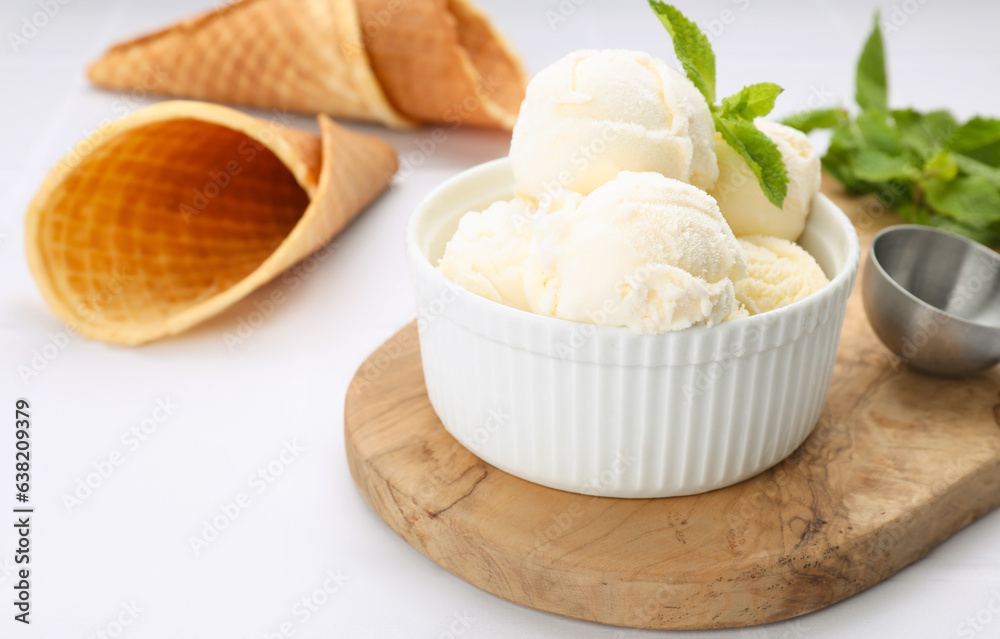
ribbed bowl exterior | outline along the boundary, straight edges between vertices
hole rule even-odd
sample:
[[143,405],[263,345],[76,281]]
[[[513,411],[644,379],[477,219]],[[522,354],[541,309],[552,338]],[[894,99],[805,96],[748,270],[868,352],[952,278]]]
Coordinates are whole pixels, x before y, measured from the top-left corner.
[[429,399],[446,429],[475,455],[512,475],[551,487],[579,493],[617,497],[661,497],[699,493],[730,485],[759,473],[785,458],[803,442],[818,420],[830,382],[848,298],[858,267],[858,239],[845,215],[824,197],[818,195],[806,234],[818,243],[814,253],[832,277],[831,285],[804,300],[776,311],[706,327],[658,335],[639,335],[625,328],[601,327],[534,315],[491,302],[454,285],[432,267],[461,214],[510,195],[512,181],[506,159],[469,170],[439,187],[420,205],[407,230],[407,260],[416,289],[421,353]]

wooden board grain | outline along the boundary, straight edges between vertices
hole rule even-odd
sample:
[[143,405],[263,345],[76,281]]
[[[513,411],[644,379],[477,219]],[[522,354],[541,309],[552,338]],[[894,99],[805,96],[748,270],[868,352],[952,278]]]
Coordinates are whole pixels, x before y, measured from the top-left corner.
[[[560,615],[617,625],[650,628],[713,628],[751,625],[786,619],[830,605],[879,582],[919,558],[960,529],[1000,504],[1000,368],[967,380],[938,379],[911,371],[895,361],[871,332],[856,290],[849,304],[832,384],[821,419],[812,435],[792,456],[771,470],[735,486],[702,495],[663,499],[626,500],[578,495],[538,486],[511,476],[476,458],[444,430],[430,405],[424,388],[415,325],[408,325],[372,355],[352,382],[346,402],[345,431],[350,470],[363,497],[381,518],[415,548],[462,579],[506,599]],[[873,232],[897,220],[873,199],[853,199],[831,194],[856,223],[864,250]]]

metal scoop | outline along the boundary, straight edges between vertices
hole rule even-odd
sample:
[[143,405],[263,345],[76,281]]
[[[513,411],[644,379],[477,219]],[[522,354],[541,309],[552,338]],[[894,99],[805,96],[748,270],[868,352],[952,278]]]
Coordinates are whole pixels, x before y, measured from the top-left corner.
[[885,345],[911,367],[931,374],[956,377],[970,375],[987,370],[1000,363],[1000,255],[984,246],[949,232],[925,226],[899,225],[880,231],[872,241],[862,283],[863,303],[869,320],[875,332]]

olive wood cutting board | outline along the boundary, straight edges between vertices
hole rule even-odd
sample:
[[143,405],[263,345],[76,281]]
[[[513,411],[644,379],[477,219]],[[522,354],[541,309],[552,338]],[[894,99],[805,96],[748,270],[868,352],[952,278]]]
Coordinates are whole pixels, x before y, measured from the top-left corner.
[[[346,447],[351,473],[363,498],[392,529],[430,559],[473,585],[510,601],[566,616],[622,626],[683,629],[745,626],[786,619],[828,606],[884,580],[1000,504],[1000,368],[963,380],[939,379],[911,371],[892,358],[869,328],[857,289],[849,303],[830,391],[820,421],[807,441],[780,465],[737,485],[696,496],[632,500],[580,495],[547,488],[513,477],[476,458],[445,431],[426,398],[415,324],[406,326],[367,359],[349,388],[345,412]],[[824,188],[853,219],[861,237],[863,262],[871,235],[899,219],[871,198],[848,198],[827,182]]]

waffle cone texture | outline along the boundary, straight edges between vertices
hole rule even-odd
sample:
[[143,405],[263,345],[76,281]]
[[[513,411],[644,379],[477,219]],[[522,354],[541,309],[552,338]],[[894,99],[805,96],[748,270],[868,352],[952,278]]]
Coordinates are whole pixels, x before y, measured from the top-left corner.
[[107,88],[310,113],[322,113],[341,118],[376,121],[397,128],[428,122],[472,125],[512,129],[528,79],[518,57],[485,15],[466,0],[243,0],[175,24],[157,32],[115,46],[89,68],[90,81]]
[[141,109],[98,130],[69,153],[48,175],[29,206],[26,221],[26,251],[29,267],[44,297],[58,317],[85,337],[133,346],[179,333],[223,310],[321,247],[363,210],[387,185],[398,164],[394,150],[380,139],[343,129],[324,116],[319,116],[320,136],[286,126],[280,117],[265,121],[219,105],[173,100]]

